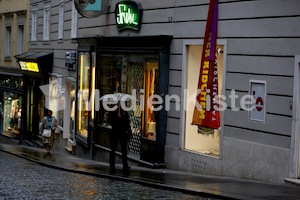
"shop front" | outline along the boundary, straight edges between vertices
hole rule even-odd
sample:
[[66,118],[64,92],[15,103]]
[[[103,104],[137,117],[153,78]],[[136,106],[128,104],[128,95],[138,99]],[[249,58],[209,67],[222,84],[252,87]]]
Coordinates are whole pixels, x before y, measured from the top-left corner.
[[100,100],[103,95],[117,93],[125,93],[136,97],[134,101],[127,102],[127,107],[132,108],[129,113],[133,135],[129,143],[129,158],[138,161],[144,161],[154,166],[159,166],[164,164],[164,148],[166,137],[167,112],[164,106],[164,102],[159,102],[158,99],[163,99],[168,92],[169,62],[169,48],[172,36],[146,36],[144,37],[118,37],[96,38],[78,39],[79,48],[78,63],[77,105],[76,112],[76,139],[85,150],[91,150],[94,159],[104,160],[108,157],[104,155],[110,151],[110,140],[111,128],[108,118],[109,112]]
[[20,123],[22,109],[23,105],[22,101],[23,93],[23,78],[22,74],[3,72],[1,72],[0,77],[0,133],[11,138],[20,138],[20,132],[21,132],[18,128],[18,123]]
[[40,86],[47,84],[49,78],[47,78],[52,69],[53,57],[53,53],[41,52],[28,52],[15,56],[21,68],[9,69],[9,71],[13,71],[16,75],[12,76],[6,76],[6,79],[1,79],[1,85],[6,84],[1,90],[3,91],[0,95],[0,99],[2,104],[0,109],[4,111],[3,124],[4,133],[7,130],[11,130],[12,133],[17,133],[16,129],[18,120],[21,127],[19,131],[23,135],[20,135],[24,140],[31,141],[35,140],[39,132],[39,121],[44,115],[44,104],[43,95]]

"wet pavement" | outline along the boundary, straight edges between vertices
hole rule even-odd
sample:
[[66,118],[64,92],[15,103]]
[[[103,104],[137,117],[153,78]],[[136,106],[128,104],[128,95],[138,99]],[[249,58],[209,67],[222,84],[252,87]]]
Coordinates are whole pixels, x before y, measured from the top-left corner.
[[214,176],[208,176],[188,173],[164,169],[151,169],[133,166],[129,175],[122,175],[122,165],[116,165],[117,169],[116,174],[110,174],[108,164],[96,161],[83,159],[73,156],[64,155],[54,152],[47,156],[44,149],[33,148],[23,145],[17,145],[0,143],[0,150],[26,159],[32,162],[38,163],[42,165],[75,173],[80,174],[89,175],[127,182],[136,183],[143,185],[161,189],[178,191],[196,195],[226,199],[300,199],[300,187],[298,186],[287,184],[273,184],[255,181],[230,178]]
[[102,178],[64,171],[42,166],[38,164],[0,151],[0,168],[2,172],[0,178],[0,199],[42,199],[68,199],[72,200],[83,199],[87,200],[92,199],[100,199],[104,200],[115,199],[143,199],[147,200],[154,199],[164,200],[168,199],[209,200],[210,198],[197,196],[168,190],[157,189],[143,186],[138,184],[110,179]]

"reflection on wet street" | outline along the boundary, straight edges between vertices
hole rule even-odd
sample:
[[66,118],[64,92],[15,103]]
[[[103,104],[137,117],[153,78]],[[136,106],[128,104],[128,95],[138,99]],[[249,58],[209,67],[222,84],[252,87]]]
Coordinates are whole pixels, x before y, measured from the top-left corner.
[[178,192],[164,190],[147,187],[137,184],[114,180],[107,179],[62,171],[42,166],[20,158],[4,153],[0,152],[0,167],[1,171],[0,182],[0,199],[135,199],[186,199],[190,200],[197,199],[212,199],[185,194]]

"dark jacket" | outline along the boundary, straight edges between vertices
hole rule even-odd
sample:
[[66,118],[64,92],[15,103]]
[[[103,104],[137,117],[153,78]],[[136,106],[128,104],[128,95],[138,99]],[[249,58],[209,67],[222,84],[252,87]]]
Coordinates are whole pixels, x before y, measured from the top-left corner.
[[109,120],[112,126],[112,134],[119,136],[125,136],[130,138],[132,134],[131,132],[131,128],[130,123],[128,112],[122,110],[120,111],[121,117],[118,116],[118,110],[117,110],[110,113],[110,120]]

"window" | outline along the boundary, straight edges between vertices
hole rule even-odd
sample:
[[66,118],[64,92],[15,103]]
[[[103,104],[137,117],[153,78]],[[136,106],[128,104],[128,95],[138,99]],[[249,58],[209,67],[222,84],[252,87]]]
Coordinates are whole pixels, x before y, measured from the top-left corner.
[[[97,87],[100,91],[101,96],[108,94],[117,93],[136,94],[136,102],[129,101],[127,107],[129,108],[133,106],[135,109],[128,111],[130,118],[132,131],[135,137],[138,141],[132,140],[131,143],[136,142],[138,144],[140,137],[155,141],[156,139],[156,130],[159,111],[154,109],[160,105],[153,104],[158,91],[159,64],[157,59],[155,58],[149,60],[143,57],[134,58],[134,59],[116,55],[112,57],[108,55],[100,57],[100,67],[97,76],[100,77]],[[109,113],[100,102],[100,109],[98,113],[97,122],[102,128],[111,128],[108,118]],[[130,103],[136,104],[134,106]]]
[[58,31],[58,39],[62,39],[63,38],[64,28],[64,4],[62,1],[59,6],[59,16]]
[[44,8],[44,17],[43,32],[43,40],[45,40],[45,41],[50,39],[50,6],[49,8],[48,6]]
[[92,55],[92,64],[90,67],[90,54],[88,53],[80,53],[79,60],[79,73],[78,78],[79,82],[78,87],[78,97],[77,120],[77,133],[86,138],[88,137],[88,129],[89,119],[90,117],[92,123],[94,119],[94,100],[93,96],[95,87],[95,65],[96,57],[94,52]]
[[31,41],[37,41],[37,10],[35,9],[33,9],[32,13],[32,17],[31,21],[32,19],[31,26]]
[[[218,157],[220,149],[220,129],[212,129],[201,127],[196,126],[198,125],[191,125],[193,117],[193,113],[195,108],[196,95],[191,95],[197,93],[198,79],[199,79],[200,69],[199,67],[201,62],[202,49],[203,45],[187,45],[187,52],[186,81],[186,85],[185,89],[189,92],[188,93],[187,99],[191,99],[192,101],[186,100],[185,110],[183,115],[185,116],[184,137],[184,149],[203,154],[211,156]],[[219,50],[217,54],[217,62],[218,90],[218,94],[221,94],[222,89],[223,77],[223,62],[224,58],[223,55],[224,45],[218,45],[217,47]],[[222,115],[222,111],[220,114]]]
[[24,51],[24,25],[20,25],[19,27],[18,25],[19,35],[19,51],[18,49],[19,54],[23,53]]
[[77,11],[75,7],[74,3],[72,3],[72,19],[71,24],[72,22],[71,27],[71,38],[76,38],[77,36]]
[[7,26],[6,29],[6,52],[5,56],[7,59],[11,59],[12,53],[12,35],[11,35],[12,33],[11,26]]

